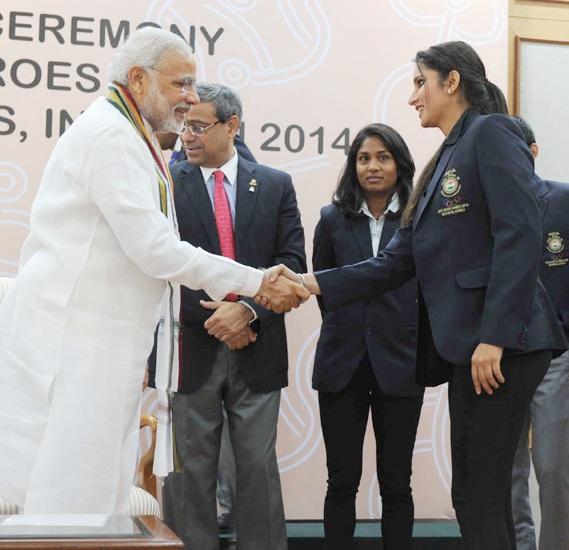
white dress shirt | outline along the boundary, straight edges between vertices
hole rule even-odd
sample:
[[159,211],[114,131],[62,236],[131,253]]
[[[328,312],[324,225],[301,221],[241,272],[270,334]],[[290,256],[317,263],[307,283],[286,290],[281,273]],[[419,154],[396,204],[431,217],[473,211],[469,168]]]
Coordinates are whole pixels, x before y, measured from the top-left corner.
[[362,202],[359,212],[365,214],[369,219],[369,224],[372,243],[372,248],[374,256],[377,255],[385,219],[385,213],[389,211],[395,213],[399,210],[399,200],[396,192],[391,199],[385,212],[377,220],[370,211],[365,198]]
[[215,213],[214,194],[215,182],[213,172],[220,170],[225,174],[224,185],[230,208],[232,218],[233,226],[235,226],[235,216],[236,194],[237,186],[236,188],[238,165],[238,156],[236,150],[233,148],[233,157],[224,164],[218,168],[200,167],[212,206]]

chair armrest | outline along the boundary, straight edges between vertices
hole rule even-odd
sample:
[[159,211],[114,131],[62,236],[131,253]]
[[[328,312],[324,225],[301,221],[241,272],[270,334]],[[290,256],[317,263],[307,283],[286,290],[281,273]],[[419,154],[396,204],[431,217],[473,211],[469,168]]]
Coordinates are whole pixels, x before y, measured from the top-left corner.
[[139,462],[137,480],[138,478],[138,484],[154,497],[157,498],[157,480],[153,473],[153,462],[156,443],[157,419],[155,416],[148,415],[142,415],[140,422],[140,429],[147,427],[151,430],[151,443],[149,448],[142,456]]

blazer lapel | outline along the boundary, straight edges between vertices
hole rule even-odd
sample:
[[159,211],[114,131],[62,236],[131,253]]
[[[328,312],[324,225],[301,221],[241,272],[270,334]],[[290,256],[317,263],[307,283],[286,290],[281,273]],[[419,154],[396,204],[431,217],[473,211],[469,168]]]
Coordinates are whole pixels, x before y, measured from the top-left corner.
[[[260,190],[259,188],[263,185],[263,181],[257,181],[255,186],[250,185],[251,181],[255,179],[255,168],[253,164],[239,158],[238,165],[236,203],[235,209],[236,213],[235,226],[235,235],[246,235],[253,218],[255,207]],[[239,258],[239,239],[236,239],[236,249],[237,255]]]
[[415,229],[419,223],[420,219],[431,199],[447,166],[463,135],[475,119],[480,116],[475,110],[467,110],[461,117],[449,135],[446,140],[435,170],[432,177],[419,202],[416,213],[413,220],[413,228]]
[[369,218],[363,214],[356,216],[351,216],[348,218],[351,226],[354,237],[360,250],[362,259],[367,259],[373,256],[373,252],[372,243],[369,225]]
[[455,145],[445,147],[440,157],[432,177],[419,202],[416,214],[414,217],[413,222],[414,227],[417,227],[420,219],[434,192],[437,188],[440,179],[449,162],[452,155],[456,147],[456,143]]
[[378,253],[384,249],[389,242],[400,225],[400,217],[393,219],[385,219],[383,229],[382,231],[378,249]]
[[196,215],[200,222],[211,243],[213,252],[217,254],[221,252],[215,219],[213,210],[207,189],[201,171],[198,166],[188,165],[188,170],[184,178],[182,178],[179,184],[184,192],[189,202],[193,207]]
[[549,200],[550,190],[548,184],[542,180],[540,180],[536,175],[536,179],[538,179],[541,185],[537,192],[537,196],[540,208],[541,209],[542,221],[546,219],[546,216],[549,204]]

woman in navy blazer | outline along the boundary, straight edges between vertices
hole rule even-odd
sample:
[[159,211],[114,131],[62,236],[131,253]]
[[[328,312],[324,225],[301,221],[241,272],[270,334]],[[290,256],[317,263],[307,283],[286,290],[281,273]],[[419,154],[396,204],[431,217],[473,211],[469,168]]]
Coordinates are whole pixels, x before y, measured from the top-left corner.
[[[382,523],[383,547],[387,550],[410,550],[414,512],[410,481],[413,450],[424,390],[415,383],[415,359],[417,324],[416,283],[413,279],[396,290],[371,299],[365,299],[331,311],[319,300],[323,321],[314,361],[313,386],[319,393],[320,416],[327,457],[328,485],[324,507],[324,525],[327,550],[348,550],[352,548],[355,523],[355,500],[362,472],[362,449],[370,409],[376,440],[376,467],[382,501]],[[395,130],[383,124],[370,124],[359,131],[352,144],[331,205],[324,206],[314,235],[313,266],[316,271],[355,263],[375,255],[384,248],[398,228],[411,191],[415,166],[405,142]]]
[[[417,110],[422,127],[439,127],[447,138],[423,172],[404,213],[402,226],[381,254],[364,262],[302,277],[314,294],[320,294],[328,311],[358,300],[373,298],[399,286],[416,275],[418,283],[418,315],[417,378],[427,385],[449,380],[449,403],[453,478],[452,485],[453,503],[467,550],[507,550],[515,548],[510,496],[512,464],[526,409],[547,368],[553,350],[565,349],[568,344],[538,275],[541,252],[542,228],[537,198],[531,187],[534,162],[517,126],[504,115],[484,115],[493,111],[498,89],[486,79],[484,65],[474,50],[463,42],[447,42],[417,53],[411,105]],[[280,272],[295,278],[283,268],[274,272],[273,278]]]

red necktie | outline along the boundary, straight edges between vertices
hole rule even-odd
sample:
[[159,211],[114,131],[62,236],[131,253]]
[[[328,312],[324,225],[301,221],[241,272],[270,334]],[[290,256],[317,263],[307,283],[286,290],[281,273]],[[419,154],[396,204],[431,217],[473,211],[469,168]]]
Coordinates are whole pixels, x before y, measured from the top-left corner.
[[[234,233],[231,212],[228,199],[224,187],[224,173],[220,169],[213,172],[215,184],[214,189],[214,202],[215,218],[220,245],[221,250],[221,254],[225,257],[235,260],[236,256],[235,247]],[[229,301],[237,301],[237,295],[233,294],[229,294],[224,298]]]

